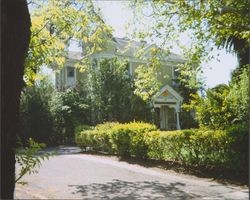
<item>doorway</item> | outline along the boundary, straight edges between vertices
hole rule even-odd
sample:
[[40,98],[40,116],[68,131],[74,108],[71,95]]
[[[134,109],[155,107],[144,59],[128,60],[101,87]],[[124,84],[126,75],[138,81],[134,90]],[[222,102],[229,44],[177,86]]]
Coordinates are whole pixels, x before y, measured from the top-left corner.
[[160,129],[167,130],[168,128],[168,107],[166,106],[161,106],[160,109]]

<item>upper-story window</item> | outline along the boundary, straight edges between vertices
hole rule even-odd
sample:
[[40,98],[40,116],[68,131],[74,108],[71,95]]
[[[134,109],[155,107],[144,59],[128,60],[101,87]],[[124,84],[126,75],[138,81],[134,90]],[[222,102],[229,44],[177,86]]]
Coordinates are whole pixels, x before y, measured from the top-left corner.
[[74,67],[67,67],[67,76],[68,78],[72,78],[75,77],[75,72]]
[[172,79],[176,80],[178,78],[179,74],[178,70],[177,70],[176,66],[172,66]]
[[177,70],[176,66],[172,66],[172,86],[177,87],[179,86],[179,82],[178,79],[179,75],[179,71]]
[[129,76],[132,76],[132,67],[131,62],[127,61],[126,64],[126,69]]
[[95,58],[92,60],[91,67],[93,70],[97,69],[98,65],[98,62],[96,58]]

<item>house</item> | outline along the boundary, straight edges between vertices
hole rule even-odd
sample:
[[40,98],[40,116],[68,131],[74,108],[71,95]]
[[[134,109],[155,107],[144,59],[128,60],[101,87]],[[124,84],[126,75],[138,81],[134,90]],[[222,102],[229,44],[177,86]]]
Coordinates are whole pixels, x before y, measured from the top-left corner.
[[[160,122],[159,123],[160,128],[165,130],[174,129],[181,129],[180,123],[181,124],[179,115],[180,109],[183,99],[176,89],[176,82],[177,74],[175,70],[177,64],[185,62],[185,60],[180,56],[174,53],[170,53],[162,57],[161,61],[161,65],[159,69],[158,78],[162,85],[161,89],[157,93],[153,98],[153,106],[158,114]],[[133,41],[126,38],[113,38],[106,49],[97,53],[91,54],[92,66],[97,68],[100,67],[100,63],[101,59],[117,57],[124,58],[128,59],[128,67],[129,73],[132,77],[135,76],[135,71],[138,66],[143,64],[147,64],[146,61],[135,56],[136,53],[142,49],[143,49],[143,56],[147,57],[152,49],[157,47],[156,45]],[[56,76],[56,88],[59,90],[63,90],[66,88],[75,86],[77,83],[77,81],[83,79],[87,77],[87,73],[82,73],[74,67],[74,63],[80,60],[85,54],[81,52],[73,52],[69,51],[66,63],[63,69]]]

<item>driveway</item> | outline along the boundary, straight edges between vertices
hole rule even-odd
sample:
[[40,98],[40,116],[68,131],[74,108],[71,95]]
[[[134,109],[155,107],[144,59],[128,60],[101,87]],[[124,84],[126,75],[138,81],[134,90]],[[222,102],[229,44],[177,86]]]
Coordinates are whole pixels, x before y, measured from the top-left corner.
[[[168,199],[230,199],[234,200],[239,199],[241,200],[248,199],[248,189],[244,187],[228,185],[223,185],[209,179],[199,178],[192,176],[183,175],[161,170],[156,168],[147,168],[134,164],[130,164],[120,161],[115,157],[99,156],[80,154],[79,149],[75,148],[63,147],[65,148],[58,148],[58,155],[52,157],[48,160],[44,161],[37,174],[25,175],[22,181],[27,181],[28,185],[23,186],[19,185],[16,186],[15,195],[15,199],[85,199],[94,200],[103,199],[108,200],[113,199],[117,200],[126,199],[130,200],[141,199],[159,199],[163,200]],[[17,170],[20,168],[16,166]]]

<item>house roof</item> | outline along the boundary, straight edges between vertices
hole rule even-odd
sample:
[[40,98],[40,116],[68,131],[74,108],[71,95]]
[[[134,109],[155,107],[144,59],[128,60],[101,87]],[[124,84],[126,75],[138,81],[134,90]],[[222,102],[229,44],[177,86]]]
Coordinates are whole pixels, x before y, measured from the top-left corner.
[[69,59],[76,60],[80,60],[83,56],[82,57],[82,52],[78,51],[68,51],[67,54],[67,58]]
[[[125,37],[126,38],[122,38],[114,37],[112,41],[111,42],[111,48],[113,48],[113,51],[112,51],[114,55],[119,55],[131,57],[135,57],[137,52],[140,50],[144,50],[143,54],[146,56],[150,54],[150,49],[155,48],[159,48],[154,44],[149,44],[145,42],[141,42],[135,41]],[[171,62],[182,62],[186,61],[180,55],[170,52],[172,53],[168,54],[166,53],[164,56],[164,51],[162,55],[164,61]],[[71,60],[79,60],[83,58],[83,56],[82,52],[78,51],[69,51],[67,55],[67,58]],[[104,49],[104,52],[100,52],[103,53],[106,51]]]
[[143,49],[145,49],[152,45],[150,45],[144,42],[139,42],[132,40],[131,40],[127,38],[115,38],[116,43],[115,47],[116,47],[118,51],[118,55],[120,53],[127,56],[135,56],[138,50]]
[[[119,38],[115,37],[116,45],[117,43],[116,47],[119,53],[123,54],[121,55],[131,56],[133,57],[139,50],[143,49],[144,51],[144,55],[147,55],[152,48],[158,48],[157,45],[153,44],[149,44],[143,41],[144,42],[138,42],[125,37],[126,38]],[[183,57],[177,54],[170,52],[168,55],[166,51],[164,56],[164,51],[163,53],[163,59],[164,61],[177,62],[183,62],[185,61]]]
[[183,101],[183,97],[179,95],[180,94],[171,87],[171,86],[168,85],[168,84],[163,87],[155,94],[153,98],[154,102],[155,103],[159,101],[164,102],[168,102],[170,100],[171,102],[172,98],[170,97],[174,97],[175,101],[176,101],[176,100],[181,102]]

